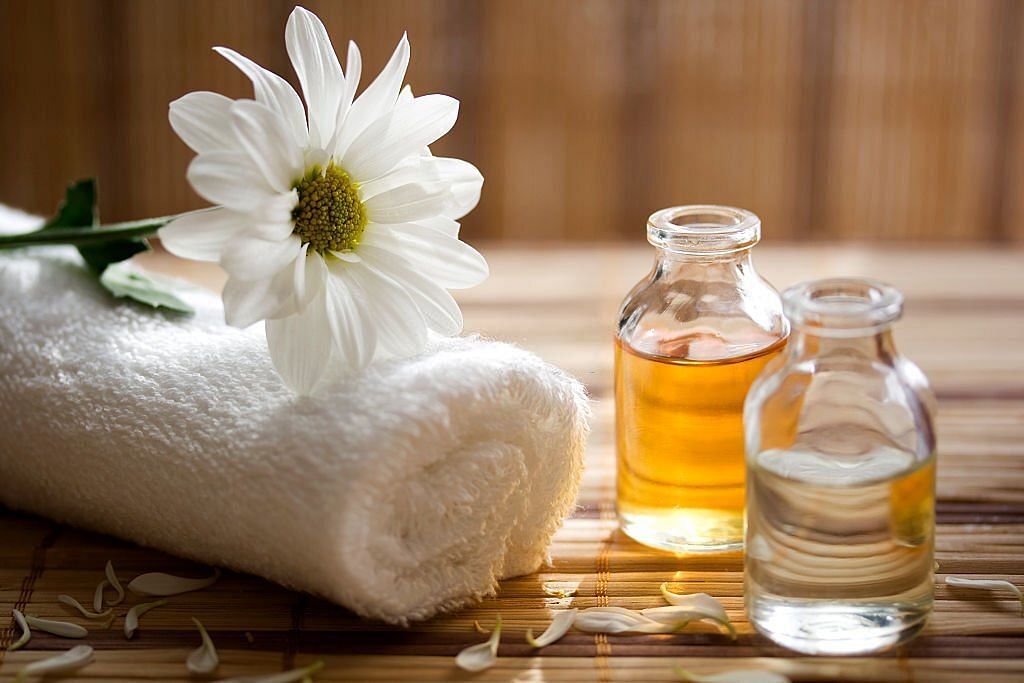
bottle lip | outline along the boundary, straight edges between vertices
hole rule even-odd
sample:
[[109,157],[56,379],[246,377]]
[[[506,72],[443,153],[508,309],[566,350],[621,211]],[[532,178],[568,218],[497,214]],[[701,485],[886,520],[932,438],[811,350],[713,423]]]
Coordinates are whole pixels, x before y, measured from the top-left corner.
[[901,317],[904,299],[899,290],[883,282],[865,278],[830,278],[804,282],[787,288],[782,295],[784,311],[793,326],[801,328],[812,328],[815,334],[826,336],[851,337],[874,333],[886,328]]
[[747,210],[719,205],[686,205],[666,208],[653,213],[648,219],[647,230],[648,241],[657,248],[680,254],[726,254],[753,247],[760,239],[761,222],[758,216]]

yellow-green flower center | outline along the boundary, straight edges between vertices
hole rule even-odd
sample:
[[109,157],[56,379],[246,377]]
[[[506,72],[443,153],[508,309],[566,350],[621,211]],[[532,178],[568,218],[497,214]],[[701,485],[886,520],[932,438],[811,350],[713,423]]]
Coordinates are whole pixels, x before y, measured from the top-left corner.
[[312,248],[322,254],[328,251],[352,252],[359,243],[367,223],[364,207],[358,196],[357,185],[352,182],[348,174],[331,162],[324,171],[320,166],[313,166],[294,186],[298,193],[298,202],[292,212],[294,227],[293,232]]

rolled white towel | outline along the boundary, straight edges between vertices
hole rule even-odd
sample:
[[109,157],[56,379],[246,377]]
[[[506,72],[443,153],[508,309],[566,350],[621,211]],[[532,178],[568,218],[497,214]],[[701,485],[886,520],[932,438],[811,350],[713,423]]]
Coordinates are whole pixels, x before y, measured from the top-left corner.
[[395,623],[424,619],[495,592],[498,579],[535,571],[545,558],[549,541],[575,502],[590,410],[581,384],[554,367],[515,346],[472,338],[438,339],[421,357],[377,363],[360,377],[335,379],[321,396],[300,399],[287,391],[273,372],[260,328],[241,331],[224,326],[219,298],[198,290],[185,294],[198,313],[189,318],[128,303],[115,304],[68,248],[0,255],[0,503],[113,535],[182,556],[264,576],[286,586],[319,594],[364,615]]

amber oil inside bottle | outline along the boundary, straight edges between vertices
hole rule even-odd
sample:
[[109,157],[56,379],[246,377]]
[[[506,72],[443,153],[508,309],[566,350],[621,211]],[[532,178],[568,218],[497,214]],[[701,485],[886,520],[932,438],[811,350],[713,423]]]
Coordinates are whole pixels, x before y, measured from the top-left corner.
[[[742,546],[745,493],[745,468],[743,426],[743,406],[748,389],[765,365],[781,353],[787,340],[766,338],[767,346],[737,357],[715,358],[716,347],[725,345],[714,334],[672,340],[665,345],[672,356],[647,355],[615,340],[615,381],[618,461],[617,496],[619,516],[625,531],[640,542],[679,552],[731,550]],[[681,355],[698,357],[676,357],[687,345],[689,353]]]

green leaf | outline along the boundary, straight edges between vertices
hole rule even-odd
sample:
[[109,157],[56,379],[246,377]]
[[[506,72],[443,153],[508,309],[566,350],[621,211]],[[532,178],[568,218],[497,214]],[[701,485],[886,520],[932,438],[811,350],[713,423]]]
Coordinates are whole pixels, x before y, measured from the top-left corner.
[[90,178],[78,181],[67,188],[63,202],[59,205],[57,212],[41,229],[41,231],[56,227],[77,227],[94,226],[98,224],[97,196],[96,182],[94,178]]
[[79,252],[91,270],[96,273],[103,273],[108,265],[125,261],[134,255],[148,250],[149,246],[144,238],[131,238],[129,239],[115,239],[95,245],[77,247]]
[[[53,228],[78,228],[99,225],[98,198],[97,182],[93,177],[75,182],[66,189],[65,196],[56,213],[44,226],[41,231]],[[91,270],[97,274],[103,273],[109,264],[125,261],[138,253],[148,250],[149,246],[144,238],[119,238],[92,245],[78,247],[79,252]]]
[[154,307],[162,307],[184,313],[194,313],[194,309],[174,293],[174,287],[172,282],[159,277],[146,274],[134,268],[127,261],[107,265],[100,278],[100,283],[116,297],[128,297]]
[[[130,266],[127,262],[134,255],[149,249],[147,241],[141,237],[113,238],[97,244],[79,246],[78,250],[90,269],[99,276],[100,283],[116,297],[122,298],[127,297],[154,307],[161,307],[185,313],[194,313],[193,308],[174,293],[175,286],[172,282],[146,274]],[[75,182],[67,187],[65,196],[56,213],[39,231],[44,231],[55,228],[72,228],[99,227],[97,182],[93,177]]]

